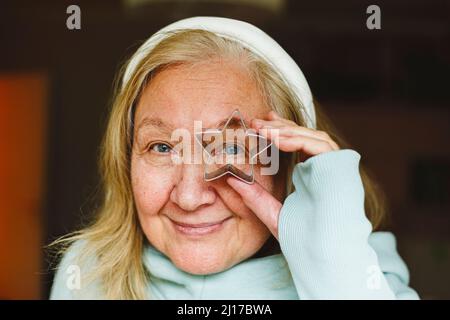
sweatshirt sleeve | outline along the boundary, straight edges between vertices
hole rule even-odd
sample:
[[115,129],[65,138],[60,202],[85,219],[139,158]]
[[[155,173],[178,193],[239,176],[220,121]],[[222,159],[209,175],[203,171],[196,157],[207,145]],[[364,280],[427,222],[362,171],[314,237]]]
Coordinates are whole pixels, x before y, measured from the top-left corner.
[[407,267],[396,252],[395,239],[391,233],[372,233],[372,225],[365,215],[364,204],[364,190],[359,171],[360,156],[355,150],[344,149],[319,154],[295,166],[293,173],[293,182],[296,190],[285,199],[279,218],[279,240],[282,251],[287,261],[300,299],[418,299],[417,293],[408,286],[409,277]]

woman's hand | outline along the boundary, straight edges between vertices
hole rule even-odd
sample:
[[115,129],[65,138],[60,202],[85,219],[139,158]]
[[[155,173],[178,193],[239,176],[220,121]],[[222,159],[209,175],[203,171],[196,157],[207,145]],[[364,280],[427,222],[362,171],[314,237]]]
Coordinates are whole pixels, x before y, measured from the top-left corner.
[[[328,151],[339,150],[339,146],[332,140],[326,132],[315,130],[300,126],[294,122],[283,118],[273,111],[268,114],[268,120],[258,119],[253,119],[250,126],[257,131],[257,132],[273,142],[278,149],[285,152],[300,152],[300,160],[304,161],[311,157]],[[247,184],[233,177],[228,177],[227,182],[236,192],[240,194],[246,206],[250,208],[267,227],[278,240],[278,220],[282,205],[282,203],[266,190],[257,182],[253,184]]]
[[273,111],[272,111],[267,115],[269,120],[253,119],[250,126],[257,131],[257,132],[273,142],[279,150],[286,152],[300,152],[300,158],[304,161],[311,157],[328,151],[339,150],[339,146],[334,142],[326,132],[312,129],[300,126],[294,122],[283,118]]

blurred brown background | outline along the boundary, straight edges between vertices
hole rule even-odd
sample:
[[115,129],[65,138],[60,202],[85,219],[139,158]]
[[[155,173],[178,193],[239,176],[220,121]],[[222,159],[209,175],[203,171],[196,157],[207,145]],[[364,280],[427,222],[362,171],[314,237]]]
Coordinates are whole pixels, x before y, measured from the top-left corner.
[[[20,1],[0,1],[0,299],[47,299],[52,277],[42,246],[61,235],[75,229],[94,207],[97,176],[96,157],[112,89],[112,81],[119,66],[146,38],[168,23],[188,16],[211,15],[241,19],[257,25],[279,42],[301,67],[316,97],[340,130],[362,156],[362,160],[377,177],[389,197],[391,220],[390,230],[396,233],[400,253],[409,266],[412,285],[423,299],[450,299],[450,83],[450,3],[446,1],[405,0],[372,2],[361,0],[332,1],[256,0],[170,1],[159,0],[61,1]],[[368,30],[366,9],[371,3],[381,6],[381,30]],[[81,30],[68,30],[66,9],[71,3],[81,7]]]

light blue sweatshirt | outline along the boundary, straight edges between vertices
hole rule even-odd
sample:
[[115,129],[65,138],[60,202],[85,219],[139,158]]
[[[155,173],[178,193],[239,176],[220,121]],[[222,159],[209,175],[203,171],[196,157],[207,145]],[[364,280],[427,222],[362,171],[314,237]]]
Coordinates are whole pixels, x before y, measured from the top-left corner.
[[[144,248],[143,263],[150,273],[148,291],[150,299],[419,299],[417,293],[408,286],[409,280],[408,269],[397,252],[395,238],[390,232],[373,232],[364,210],[364,192],[359,170],[360,155],[353,150],[346,149],[320,154],[296,165],[292,175],[296,191],[287,197],[281,210],[279,221],[279,240],[282,253],[265,257],[248,259],[223,272],[202,276],[189,274],[176,268],[167,257],[150,245]],[[85,288],[81,285],[81,290],[67,285],[71,273],[67,273],[68,268],[75,260],[81,244],[76,243],[66,253],[55,276],[50,299],[102,299],[98,283]]]

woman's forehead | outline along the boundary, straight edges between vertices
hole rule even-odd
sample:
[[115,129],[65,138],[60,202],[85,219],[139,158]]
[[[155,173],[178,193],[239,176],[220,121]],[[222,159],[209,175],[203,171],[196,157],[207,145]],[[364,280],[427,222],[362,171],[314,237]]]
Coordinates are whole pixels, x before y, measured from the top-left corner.
[[139,102],[135,120],[135,124],[139,127],[140,123],[150,123],[155,124],[156,121],[173,128],[190,127],[194,121],[202,121],[203,127],[212,128],[221,127],[228,119],[235,109],[239,109],[246,126],[252,118],[261,117],[269,111],[256,84],[244,71],[226,67],[222,68],[205,64],[198,68],[196,75],[187,75],[181,67],[163,71],[155,76],[145,89]]

